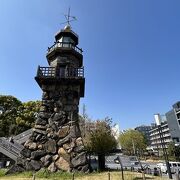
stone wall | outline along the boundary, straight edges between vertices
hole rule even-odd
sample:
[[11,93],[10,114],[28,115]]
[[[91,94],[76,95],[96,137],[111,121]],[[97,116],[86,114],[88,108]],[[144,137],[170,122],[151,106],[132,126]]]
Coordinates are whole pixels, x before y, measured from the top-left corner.
[[[25,142],[24,147],[25,147],[21,153],[22,158],[19,159],[16,165],[19,169],[34,170],[38,170],[45,167],[50,171],[53,172],[60,170],[71,172],[77,171],[88,172],[89,169],[85,151],[81,135],[79,128],[78,117],[79,93],[79,86],[43,86],[42,105],[39,113],[37,117],[33,131],[28,141]],[[13,168],[10,170],[13,171]]]

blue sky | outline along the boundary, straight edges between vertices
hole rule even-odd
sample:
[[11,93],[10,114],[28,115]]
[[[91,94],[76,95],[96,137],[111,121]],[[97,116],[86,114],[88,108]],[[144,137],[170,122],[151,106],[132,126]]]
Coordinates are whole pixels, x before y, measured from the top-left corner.
[[86,80],[86,87],[85,98],[80,101],[80,112],[82,109],[82,104],[86,104],[87,112],[92,119],[103,118],[106,116],[112,117],[114,122],[119,124],[121,129],[132,128],[136,126],[153,122],[153,114],[158,112],[162,114],[171,109],[172,104],[180,99],[179,66],[180,68],[180,0],[175,0],[171,1],[167,0],[92,0],[87,1],[81,0],[33,0],[29,1],[19,0],[0,0],[0,62],[1,66],[0,75],[0,94],[9,94],[15,96],[22,101],[36,100],[41,98],[41,91],[34,79],[38,65],[47,66],[47,62],[45,56],[47,47],[52,45],[54,41],[54,34],[64,26],[59,24],[65,20],[63,14],[67,12],[68,7],[70,6],[72,15],[76,16],[78,21],[72,23],[73,30],[80,35],[80,42],[79,47],[83,48],[84,52],[84,61]]

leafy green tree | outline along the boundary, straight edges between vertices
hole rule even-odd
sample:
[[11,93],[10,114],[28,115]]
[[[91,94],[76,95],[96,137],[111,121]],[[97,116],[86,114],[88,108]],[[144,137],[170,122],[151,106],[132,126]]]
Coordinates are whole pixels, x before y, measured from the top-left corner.
[[168,155],[172,157],[178,161],[180,161],[180,145],[178,145],[176,146],[174,142],[170,142],[168,146],[167,152],[168,150]]
[[168,145],[168,149],[167,149],[169,157],[170,156],[175,156],[175,143],[174,142],[170,142]]
[[88,132],[86,132],[86,136],[84,142],[85,142],[85,146],[89,153],[92,153],[98,156],[99,170],[104,170],[105,168],[105,155],[108,155],[111,151],[115,149],[117,145],[117,143],[111,131],[111,119],[107,118],[104,119],[106,120],[99,120],[95,122],[95,127]]
[[126,153],[126,154],[130,155],[138,153],[137,152],[141,154],[146,148],[147,147],[146,140],[143,134],[136,130],[130,129],[128,129],[128,130],[120,134],[119,140],[122,148]]
[[175,156],[177,161],[180,161],[180,145],[176,146],[175,147]]
[[35,121],[37,114],[39,111],[41,104],[41,102],[39,101],[29,101],[21,104],[23,105],[20,108],[20,112],[18,116],[16,118],[16,124],[18,127],[18,131],[17,129],[15,134],[19,134],[19,133],[31,128],[34,126]]
[[40,106],[40,101],[31,101],[24,103],[23,103],[15,97],[8,95],[0,95],[0,134],[1,138],[3,136],[7,137],[9,136],[16,135],[32,127],[35,121],[35,119],[36,115],[39,110]]
[[20,101],[16,98],[12,96],[5,96],[1,95],[0,98],[0,136],[8,136],[12,135],[12,131],[13,127],[16,123],[16,117],[19,115],[20,111],[20,107],[22,106],[22,102]]

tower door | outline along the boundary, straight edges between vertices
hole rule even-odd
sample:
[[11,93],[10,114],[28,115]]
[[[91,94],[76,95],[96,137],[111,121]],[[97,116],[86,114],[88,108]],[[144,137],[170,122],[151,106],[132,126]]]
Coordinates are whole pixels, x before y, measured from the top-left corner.
[[65,78],[66,76],[66,66],[60,66],[59,69],[59,77],[61,78]]

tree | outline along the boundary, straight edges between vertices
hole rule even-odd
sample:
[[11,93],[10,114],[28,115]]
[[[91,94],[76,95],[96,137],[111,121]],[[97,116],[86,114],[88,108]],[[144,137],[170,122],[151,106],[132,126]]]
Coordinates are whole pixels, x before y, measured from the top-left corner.
[[176,145],[174,142],[170,142],[168,145],[168,150],[167,148],[168,154],[169,156],[174,157],[178,162],[180,159],[180,145]]
[[84,142],[85,142],[85,146],[88,152],[91,153],[92,153],[98,156],[99,170],[104,170],[105,168],[105,155],[108,155],[112,150],[116,148],[117,144],[117,143],[111,131],[111,119],[107,118],[103,119],[105,120],[99,120],[95,122],[95,128],[90,130],[89,132],[86,132],[86,136]]
[[16,118],[16,124],[18,127],[18,129],[15,134],[19,134],[19,133],[29,129],[33,127],[35,123],[35,121],[37,114],[39,111],[41,104],[41,102],[39,101],[27,101],[29,102],[24,102],[20,108],[20,112]]
[[120,134],[119,140],[122,148],[128,155],[136,154],[138,152],[141,154],[146,148],[147,146],[146,141],[143,134],[136,130],[130,129]]
[[170,156],[175,156],[175,143],[174,142],[170,142],[168,145],[168,149],[167,149],[169,157]]
[[16,135],[30,128],[34,125],[36,113],[39,111],[40,105],[41,104],[40,101],[31,101],[24,103],[23,103],[15,97],[8,95],[0,95],[0,134],[1,138],[3,136],[7,137],[9,136]]
[[5,96],[1,95],[0,98],[0,112],[1,110],[0,117],[0,136],[10,136],[12,134],[11,130],[13,125],[16,124],[16,118],[20,112],[20,108],[22,105],[21,101],[20,101],[16,98],[12,96]]

